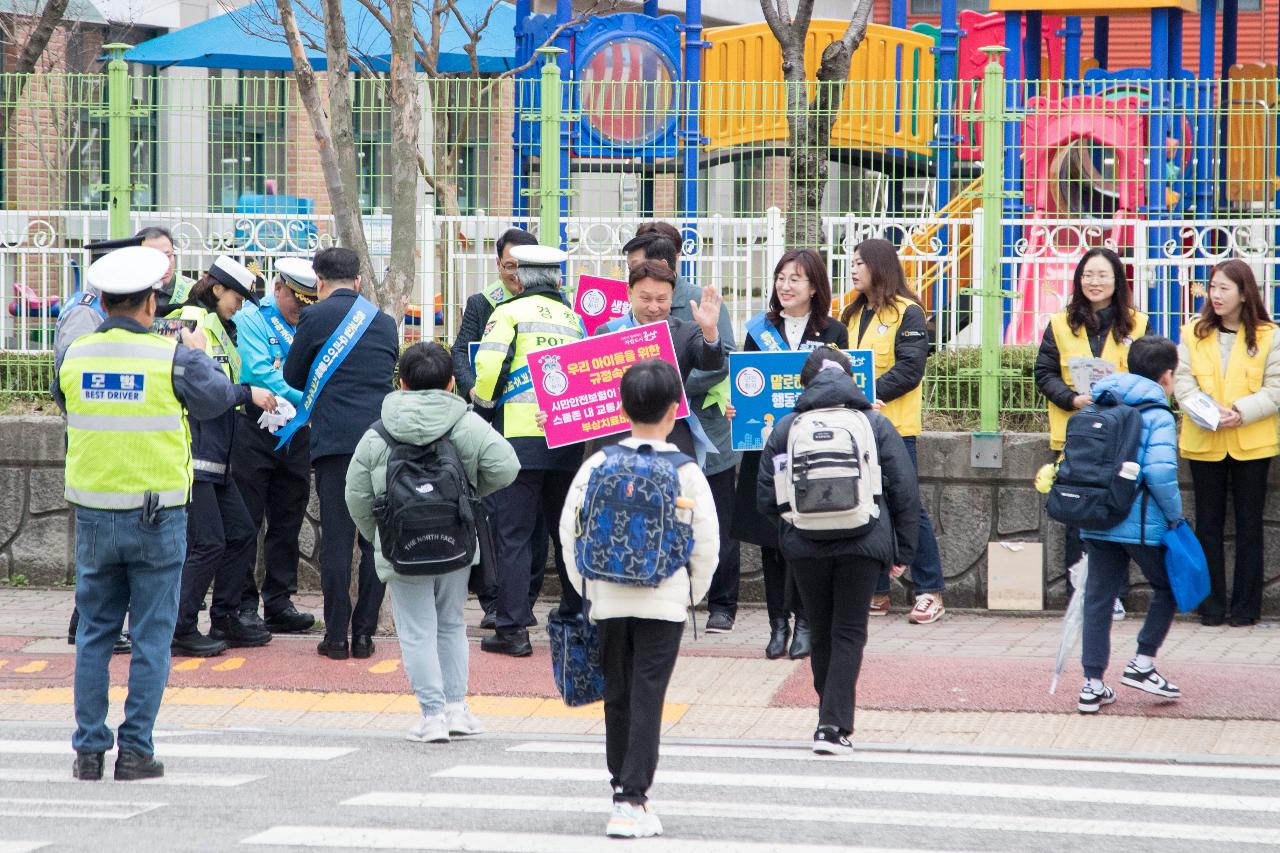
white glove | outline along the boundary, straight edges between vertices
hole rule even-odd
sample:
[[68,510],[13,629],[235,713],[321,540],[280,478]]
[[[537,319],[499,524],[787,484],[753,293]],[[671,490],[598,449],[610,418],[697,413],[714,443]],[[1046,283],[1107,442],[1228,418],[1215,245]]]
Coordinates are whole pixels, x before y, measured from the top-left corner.
[[257,420],[260,428],[267,429],[271,434],[275,433],[297,414],[296,409],[292,404],[282,397],[277,397],[277,411],[273,413],[264,411]]

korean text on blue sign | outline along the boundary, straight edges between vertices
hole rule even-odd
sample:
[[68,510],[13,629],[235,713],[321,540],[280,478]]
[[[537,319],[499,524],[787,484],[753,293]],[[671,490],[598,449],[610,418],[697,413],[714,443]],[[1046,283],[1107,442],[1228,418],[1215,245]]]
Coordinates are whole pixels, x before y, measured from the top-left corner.
[[[787,351],[783,352],[734,352],[729,354],[730,401],[736,411],[732,424],[732,445],[734,450],[761,450],[777,421],[794,409],[801,392],[800,374],[810,351]],[[874,354],[870,349],[845,351],[852,364],[854,382],[870,401],[875,399]]]
[[143,402],[145,398],[145,374],[95,372],[82,374],[81,399],[85,401]]

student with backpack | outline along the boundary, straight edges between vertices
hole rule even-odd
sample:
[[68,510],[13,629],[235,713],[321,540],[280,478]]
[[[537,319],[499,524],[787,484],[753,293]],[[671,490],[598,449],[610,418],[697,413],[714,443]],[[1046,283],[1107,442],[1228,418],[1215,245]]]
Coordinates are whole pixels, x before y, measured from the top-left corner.
[[[1280,404],[1280,334],[1269,316],[1250,265],[1235,258],[1215,266],[1200,317],[1182,328],[1175,393],[1184,411],[1193,399],[1207,395],[1220,414],[1216,430],[1209,431],[1184,415],[1179,440],[1180,451],[1189,461],[1195,495],[1195,532],[1205,548],[1210,578],[1210,594],[1200,608],[1201,625],[1250,626],[1261,616],[1264,575],[1263,516],[1271,461],[1280,451],[1277,435],[1277,408]],[[1235,564],[1231,596],[1228,602],[1223,541],[1228,491],[1232,496],[1235,518]]]
[[[1092,248],[1083,255],[1074,271],[1071,297],[1066,309],[1053,315],[1045,329],[1035,363],[1035,385],[1046,400],[1050,429],[1050,449],[1058,454],[1065,443],[1067,422],[1073,414],[1092,402],[1088,389],[1077,389],[1073,386],[1070,362],[1078,358],[1107,360],[1119,371],[1125,371],[1130,344],[1147,333],[1148,316],[1134,309],[1132,293],[1127,282],[1123,263],[1116,253],[1107,248]],[[1078,528],[1067,527],[1064,541],[1064,566],[1068,571],[1084,554]],[[1127,589],[1123,586],[1114,604],[1113,618],[1119,621],[1126,617],[1121,599]],[[1070,591],[1070,575],[1066,582]]]
[[1181,692],[1155,669],[1155,657],[1173,621],[1177,609],[1165,567],[1163,536],[1183,518],[1177,478],[1177,428],[1167,400],[1173,391],[1179,352],[1167,337],[1148,336],[1133,342],[1128,355],[1128,372],[1112,374],[1093,384],[1093,403],[1078,411],[1067,424],[1062,459],[1046,505],[1051,517],[1080,529],[1089,563],[1084,592],[1082,662],[1085,679],[1076,704],[1080,713],[1093,714],[1116,699],[1102,679],[1109,662],[1113,603],[1119,588],[1127,582],[1130,561],[1136,562],[1153,590],[1149,608],[1137,640],[1137,653],[1124,669],[1120,683],[1164,698],[1177,699]]
[[718,562],[719,531],[710,485],[694,460],[668,442],[681,396],[681,377],[673,365],[657,359],[635,363],[620,380],[622,408],[632,423],[631,436],[590,456],[571,485],[559,526],[567,572],[598,632],[603,673],[607,763],[613,791],[613,810],[605,832],[611,837],[647,837],[662,834],[662,825],[646,797],[658,763],[663,704],[690,609],[707,593]]
[[795,410],[781,419],[765,444],[759,471],[757,501],[760,512],[779,524],[781,549],[794,576],[811,627],[813,684],[819,696],[819,717],[812,750],[821,756],[851,753],[857,682],[867,635],[871,599],[880,573],[910,564],[915,554],[920,505],[915,470],[904,443],[888,418],[876,411],[852,380],[850,360],[839,350],[823,348],[811,352],[801,372],[802,391]]
[[376,573],[389,590],[405,669],[423,715],[407,736],[410,741],[444,743],[454,736],[480,734],[484,727],[465,705],[468,676],[468,645],[464,613],[469,578],[477,547],[475,520],[479,498],[512,483],[520,468],[514,448],[455,393],[451,354],[436,342],[422,342],[407,348],[399,362],[400,389],[384,398],[380,419],[369,428],[356,448],[347,473],[345,500],[361,535],[374,544]]

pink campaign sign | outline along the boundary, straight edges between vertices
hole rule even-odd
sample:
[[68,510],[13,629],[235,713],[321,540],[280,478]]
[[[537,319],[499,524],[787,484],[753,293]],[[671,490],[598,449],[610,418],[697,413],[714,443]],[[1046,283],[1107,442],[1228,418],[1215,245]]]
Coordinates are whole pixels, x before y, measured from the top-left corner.
[[[533,387],[540,409],[548,415],[545,430],[548,447],[555,448],[630,430],[630,422],[622,411],[619,390],[621,378],[630,365],[650,358],[660,358],[678,367],[670,330],[665,321],[590,338],[532,353],[528,362]],[[688,415],[688,406],[683,394],[677,418]]]
[[579,278],[574,311],[582,318],[588,336],[593,335],[598,327],[626,313],[630,308],[627,290],[628,282],[582,274]]

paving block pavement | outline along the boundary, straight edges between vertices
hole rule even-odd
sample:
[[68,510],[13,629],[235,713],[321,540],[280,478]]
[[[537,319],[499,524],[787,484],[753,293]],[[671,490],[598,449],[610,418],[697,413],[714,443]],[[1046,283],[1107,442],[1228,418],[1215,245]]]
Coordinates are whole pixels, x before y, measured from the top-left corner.
[[[1085,752],[1159,756],[1216,756],[1226,761],[1280,762],[1280,624],[1206,629],[1193,620],[1176,621],[1160,656],[1162,670],[1183,688],[1184,699],[1173,703],[1118,685],[1118,672],[1133,649],[1140,620],[1134,616],[1113,626],[1113,670],[1119,700],[1096,717],[1082,717],[1073,710],[1079,676],[1078,653],[1072,655],[1056,696],[1047,691],[1061,632],[1060,620],[1052,616],[951,613],[933,626],[910,626],[904,613],[873,619],[858,692],[857,743],[914,748],[956,748],[985,751]],[[213,659],[175,658],[159,722],[180,727],[277,727],[307,729],[408,729],[418,716],[393,637],[379,637],[373,659],[335,662],[316,656],[314,635],[278,636],[266,648],[235,650]],[[670,737],[762,741],[804,741],[811,736],[817,713],[808,662],[764,659],[768,619],[761,609],[743,609],[731,634],[687,634],[667,696],[663,728]],[[4,589],[0,591],[0,720],[72,722],[73,649],[64,638],[73,595],[66,589]],[[494,732],[596,735],[603,731],[602,707],[569,708],[557,699],[544,629],[533,629],[534,655],[520,660],[486,654],[478,649],[480,611],[472,601],[468,613],[471,636],[471,706]],[[117,657],[112,664],[113,715],[118,715],[127,675],[127,658]],[[302,596],[301,608],[320,612],[319,597]],[[536,608],[542,621],[551,603]]]

